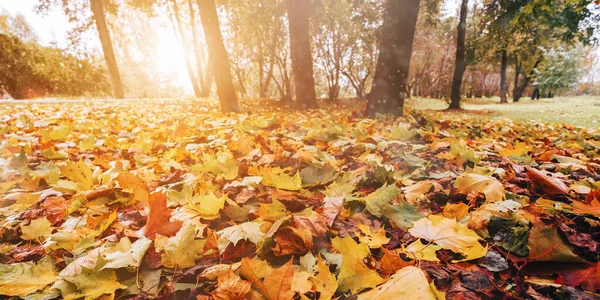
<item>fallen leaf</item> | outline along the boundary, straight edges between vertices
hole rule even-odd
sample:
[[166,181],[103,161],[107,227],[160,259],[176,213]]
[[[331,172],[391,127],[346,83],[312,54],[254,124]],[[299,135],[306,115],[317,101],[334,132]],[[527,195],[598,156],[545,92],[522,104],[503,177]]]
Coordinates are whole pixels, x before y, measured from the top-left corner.
[[370,269],[365,265],[364,260],[370,253],[368,246],[365,244],[356,243],[349,235],[343,238],[337,237],[331,240],[333,246],[339,251],[343,258],[343,260],[338,277],[338,291],[342,291],[344,292],[350,290],[353,294],[367,288],[373,288],[384,280],[378,275],[376,271]]
[[168,237],[174,236],[180,229],[182,225],[181,221],[170,221],[171,215],[171,210],[167,207],[165,194],[160,192],[156,192],[150,195],[150,205],[148,217],[144,232],[144,235],[150,239],[155,239],[156,235],[159,234]]
[[385,299],[409,299],[432,300],[437,300],[436,296],[432,290],[423,271],[416,267],[408,266],[403,268],[393,275],[383,284],[367,292],[358,295],[358,300]]

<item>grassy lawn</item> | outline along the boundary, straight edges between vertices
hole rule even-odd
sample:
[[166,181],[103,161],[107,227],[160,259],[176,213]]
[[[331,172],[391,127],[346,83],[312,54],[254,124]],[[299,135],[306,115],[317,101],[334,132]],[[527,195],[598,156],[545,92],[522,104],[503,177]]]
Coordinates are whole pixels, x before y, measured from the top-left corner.
[[[464,115],[466,117],[477,117],[493,119],[502,118],[509,118],[521,121],[536,121],[552,123],[563,123],[592,128],[597,128],[600,124],[600,97],[585,96],[568,98],[564,97],[559,97],[552,99],[544,99],[536,101],[532,101],[528,99],[523,99],[518,103],[499,104],[499,98],[479,99],[468,99],[463,102],[463,108],[468,112],[457,112],[452,114]],[[446,109],[447,104],[444,100],[432,99],[423,99],[420,98],[408,100],[409,107],[418,110],[434,111]]]

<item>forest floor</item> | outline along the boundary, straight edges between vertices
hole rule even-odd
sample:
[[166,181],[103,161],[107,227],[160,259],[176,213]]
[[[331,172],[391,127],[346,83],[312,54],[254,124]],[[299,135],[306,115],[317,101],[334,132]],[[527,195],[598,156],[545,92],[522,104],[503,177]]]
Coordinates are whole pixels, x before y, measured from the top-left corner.
[[[410,100],[406,118],[365,119],[360,113],[365,101],[324,102],[322,109],[309,112],[289,110],[270,100],[242,101],[246,113],[225,114],[204,100],[144,100],[116,101],[11,101],[0,104],[0,295],[33,299],[125,298],[192,299],[374,299],[596,299],[600,294],[600,215],[600,129],[576,127],[585,114],[591,125],[598,100],[570,99],[502,105],[467,101],[466,112],[448,113],[434,110],[446,107],[439,100]],[[571,125],[523,121],[537,118]]]
[[[516,103],[499,104],[499,98],[473,99],[467,99],[463,101],[463,109],[472,112],[467,112],[468,117],[478,117],[490,119],[496,119],[507,118],[520,121],[535,121],[551,123],[563,123],[592,128],[596,128],[600,126],[600,96],[582,96],[578,97],[558,97],[551,99],[543,99],[532,101],[527,97]],[[428,110],[433,111],[446,109],[448,104],[444,100],[423,98],[409,99],[406,103],[411,107],[418,110]],[[458,116],[465,115],[465,111],[456,113],[450,113]]]

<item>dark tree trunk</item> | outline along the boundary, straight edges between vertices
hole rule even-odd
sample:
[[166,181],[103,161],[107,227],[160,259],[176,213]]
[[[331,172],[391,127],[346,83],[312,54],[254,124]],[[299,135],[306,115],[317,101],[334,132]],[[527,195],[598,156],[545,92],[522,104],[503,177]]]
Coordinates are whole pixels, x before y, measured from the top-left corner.
[[228,53],[224,45],[217,12],[216,7],[215,0],[196,0],[200,11],[200,16],[208,47],[210,67],[214,75],[217,87],[217,92],[222,110],[226,112],[236,112],[240,110],[233,82],[230,64]]
[[507,98],[506,85],[506,74],[508,62],[507,54],[506,50],[502,50],[501,66],[501,70],[500,74],[501,78],[500,83],[500,102],[502,103],[506,103],[508,102]]
[[311,1],[305,0],[287,0],[287,5],[289,22],[290,42],[290,50],[292,65],[292,71],[294,79],[296,99],[299,108],[306,109],[317,108],[316,94],[313,73],[313,65],[312,54],[310,45],[309,18],[311,6]]
[[408,77],[414,37],[419,9],[420,0],[388,0],[386,4],[384,15],[384,23],[380,40],[380,52],[371,91],[367,97],[368,101],[365,114],[372,117],[378,113],[385,114],[390,113],[398,116],[402,115]]
[[198,34],[196,28],[196,21],[195,12],[192,0],[188,0],[188,4],[190,16],[190,24],[192,31],[193,44],[198,76],[198,81],[200,92],[200,97],[210,97],[210,84],[208,79],[205,74],[202,62],[202,51],[199,44],[198,38]]
[[103,3],[103,0],[90,0],[90,5],[98,32],[102,48],[107,65],[113,89],[113,96],[118,99],[122,99],[125,97],[119,69],[116,59],[111,38],[107,24]]
[[513,102],[518,102],[519,100],[523,95],[525,91],[525,90],[529,84],[535,73],[535,70],[539,65],[543,59],[543,56],[539,56],[535,63],[533,67],[525,77],[521,85],[519,87],[515,81],[515,89],[513,97]]
[[515,55],[515,76],[513,86],[513,102],[518,102],[520,97],[517,97],[519,82],[519,77],[521,72],[522,62],[519,62],[518,58],[519,57]]
[[449,109],[460,109],[461,91],[462,81],[464,73],[466,69],[465,45],[466,33],[466,21],[468,10],[468,0],[462,0],[461,8],[460,13],[460,19],[457,31],[457,45],[455,67],[453,78],[451,96],[451,101]]
[[538,86],[535,86],[531,96],[532,101],[533,100],[538,100],[540,97],[540,91]]
[[198,82],[195,76],[190,58],[190,52],[186,42],[180,15],[177,0],[172,0],[173,5],[173,9],[176,23],[177,23],[177,27],[176,31],[178,31],[179,36],[181,45],[183,49],[183,52],[186,69],[188,73],[189,78],[193,88],[194,94],[197,98],[201,97],[201,93],[199,87]]

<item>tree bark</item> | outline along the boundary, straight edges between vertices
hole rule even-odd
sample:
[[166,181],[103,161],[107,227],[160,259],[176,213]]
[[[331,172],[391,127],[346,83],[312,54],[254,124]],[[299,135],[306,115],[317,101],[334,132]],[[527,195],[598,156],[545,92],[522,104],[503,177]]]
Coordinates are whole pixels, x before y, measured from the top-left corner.
[[384,15],[384,23],[380,39],[380,52],[371,91],[367,97],[368,101],[365,113],[368,116],[373,117],[378,113],[385,114],[390,113],[400,117],[403,113],[403,107],[404,103],[406,86],[408,77],[414,37],[419,9],[420,0],[388,0],[386,4]]
[[501,65],[501,70],[500,74],[501,78],[500,83],[500,102],[502,103],[506,103],[508,102],[507,98],[506,87],[506,74],[508,62],[507,54],[506,50],[502,50]]
[[226,112],[236,112],[240,110],[233,82],[230,63],[227,50],[225,48],[219,23],[215,0],[196,0],[200,11],[200,16],[208,47],[210,67],[213,72],[217,87],[217,92],[222,110]]
[[515,91],[513,96],[514,102],[518,102],[521,97],[522,97],[524,92],[532,78],[535,73],[535,70],[539,65],[543,59],[543,55],[540,55],[536,61],[533,67],[524,79],[521,85],[522,86],[517,86],[515,87]]
[[515,74],[513,86],[513,102],[518,102],[520,97],[517,97],[518,91],[519,76],[520,76],[522,66],[522,62],[520,62],[517,55],[515,55]]
[[124,99],[124,92],[119,69],[114,51],[112,42],[107,23],[104,9],[103,0],[90,0],[90,5],[98,32],[102,48],[107,65],[113,89],[113,96],[118,99]]
[[287,0],[290,38],[290,50],[292,65],[292,71],[294,79],[296,99],[299,108],[306,109],[317,108],[316,94],[313,73],[313,65],[312,54],[310,45],[309,18],[311,6],[311,1],[305,0]]
[[188,74],[190,80],[193,88],[194,94],[197,98],[201,98],[201,93],[199,87],[198,82],[194,74],[190,57],[190,53],[189,48],[186,42],[180,15],[177,0],[172,0],[173,5],[173,9],[176,23],[177,23],[177,27],[176,31],[178,32],[180,43],[183,50],[183,53],[185,64]]
[[465,45],[466,33],[466,21],[468,10],[468,0],[462,0],[461,8],[460,13],[460,19],[457,31],[457,45],[455,67],[453,78],[451,96],[451,101],[449,109],[460,109],[461,92],[462,82],[463,76],[466,69]]
[[200,92],[200,97],[210,97],[210,86],[209,81],[205,74],[202,62],[202,51],[199,44],[198,38],[198,34],[196,28],[196,21],[195,12],[192,0],[188,0],[188,4],[190,16],[190,24],[192,31],[193,44],[198,76],[198,81]]

